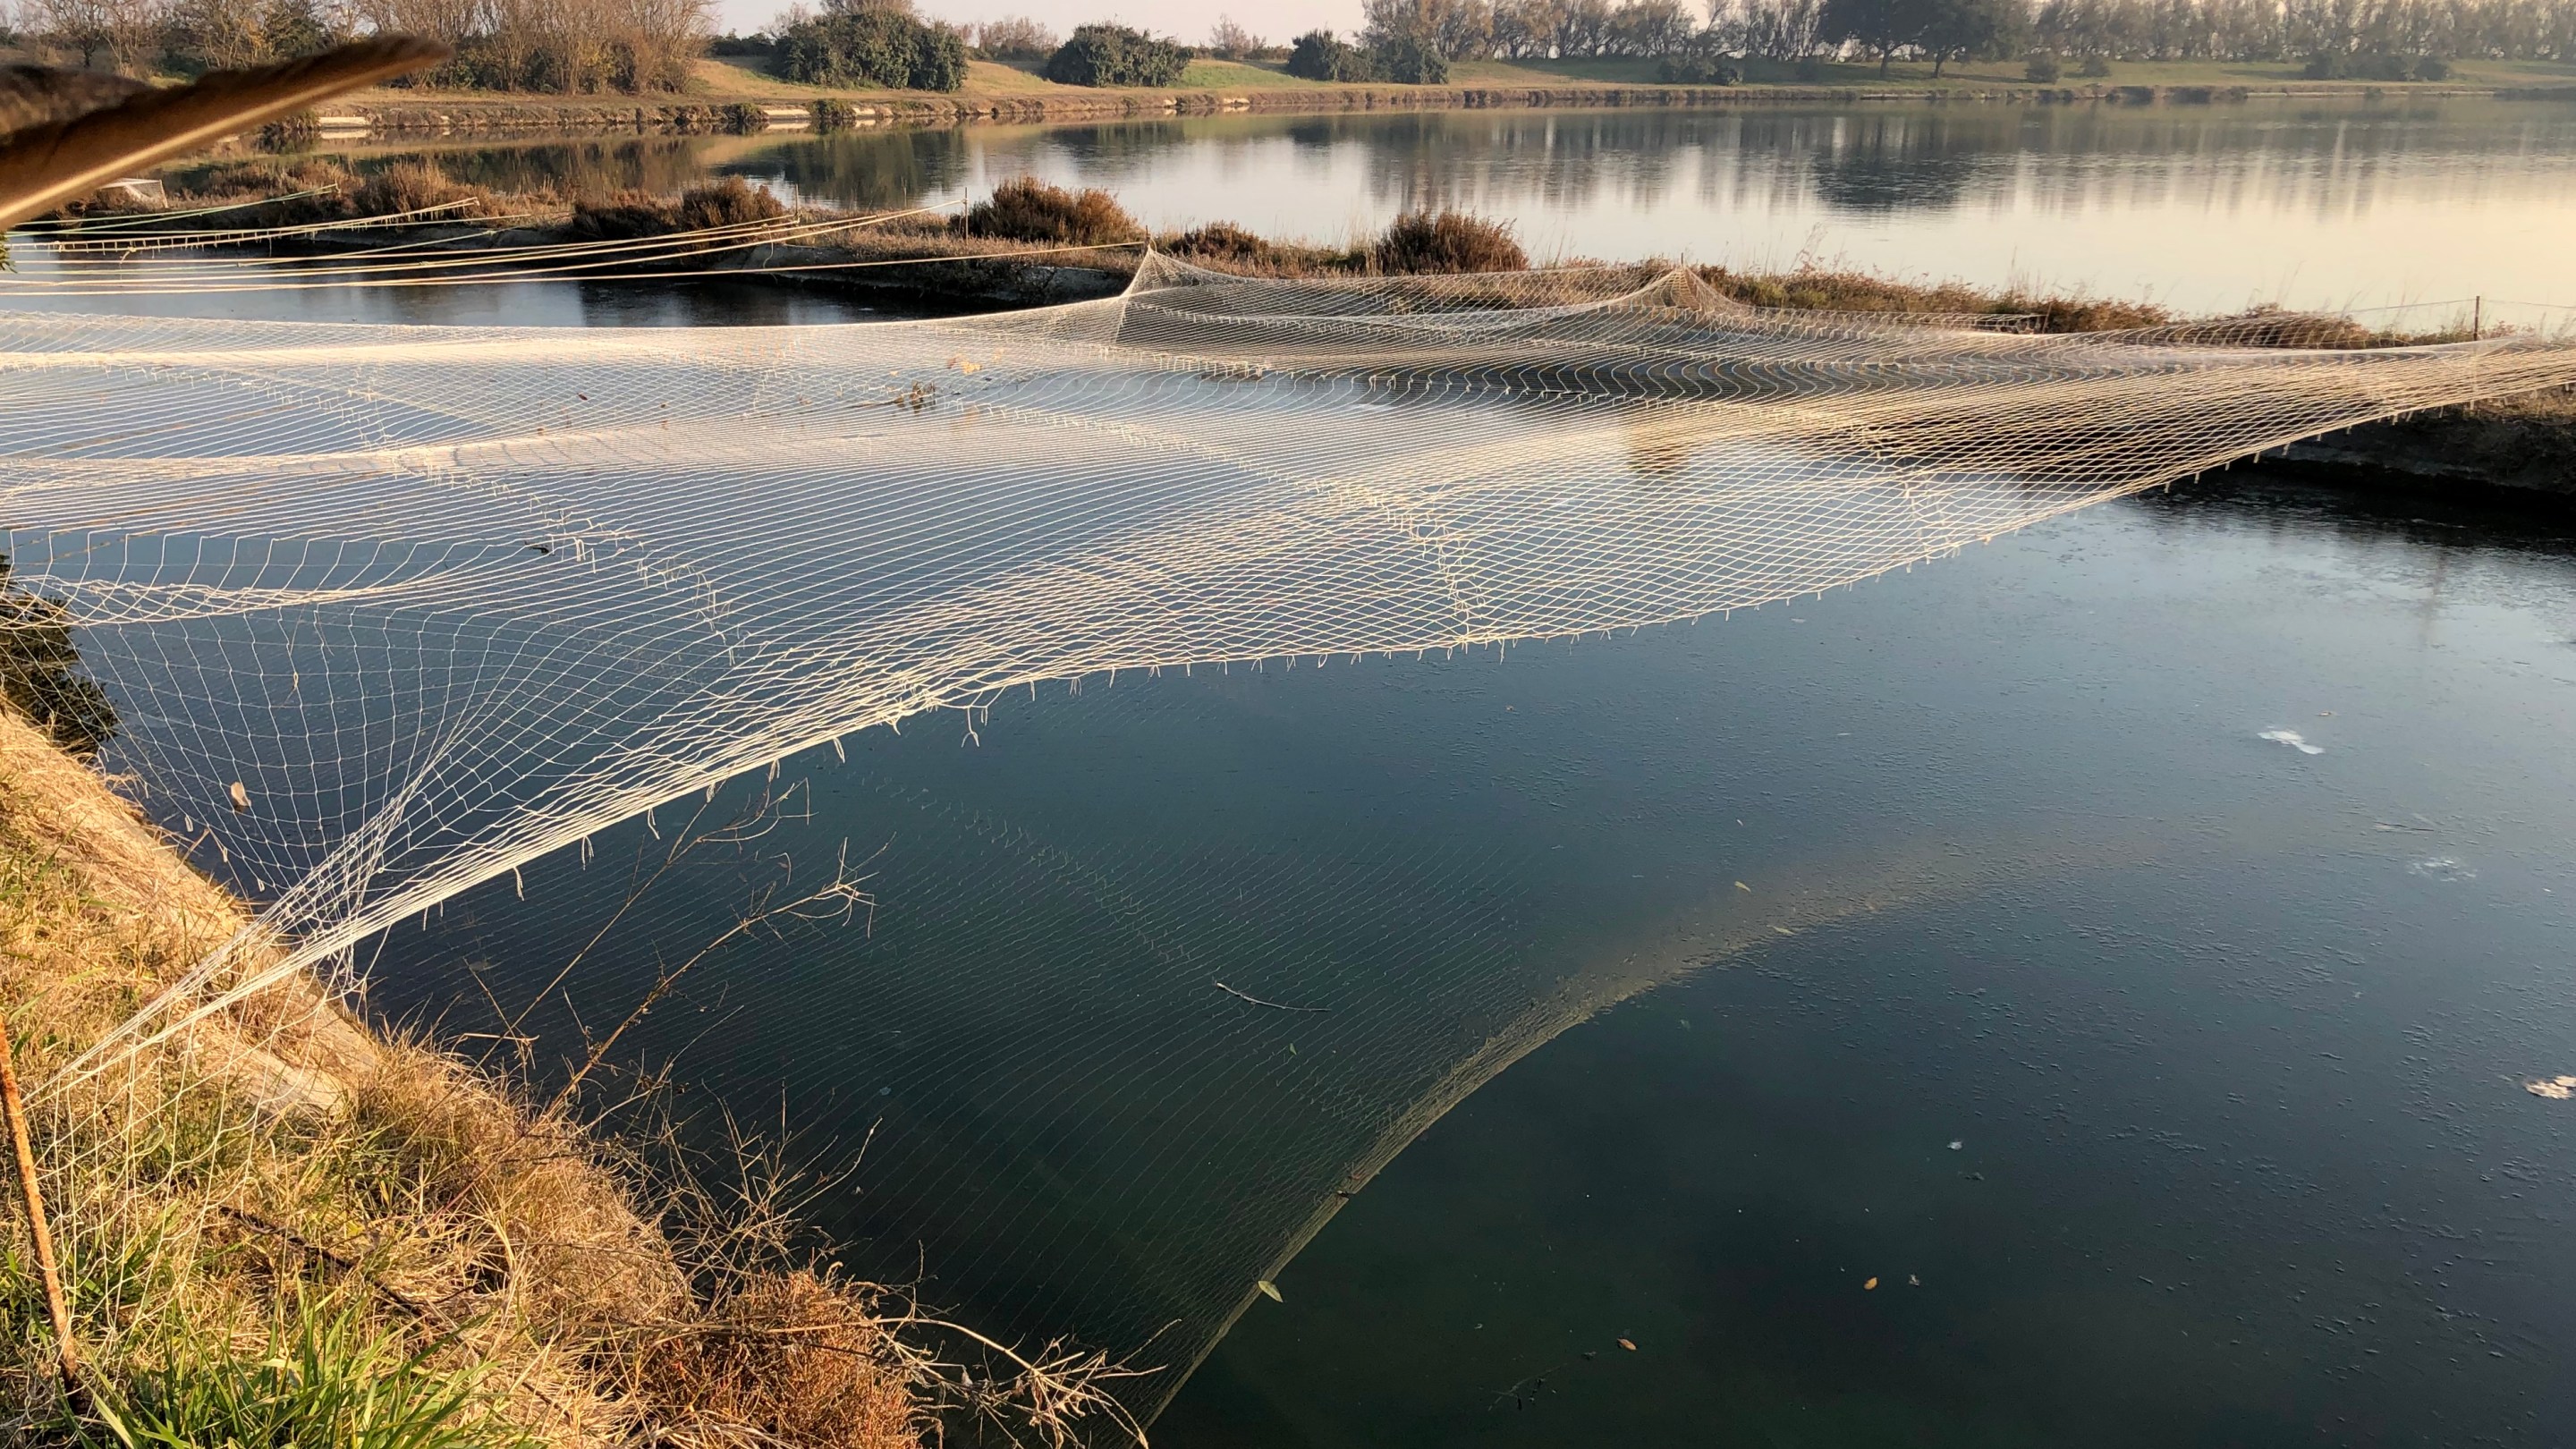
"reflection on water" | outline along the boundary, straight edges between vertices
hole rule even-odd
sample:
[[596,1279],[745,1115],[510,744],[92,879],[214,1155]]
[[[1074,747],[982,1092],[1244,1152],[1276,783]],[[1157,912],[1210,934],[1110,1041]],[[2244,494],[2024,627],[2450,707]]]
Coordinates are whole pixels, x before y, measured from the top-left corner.
[[1726,110],[1172,117],[1074,125],[850,132],[821,136],[654,138],[442,148],[452,167],[485,185],[671,189],[710,171],[735,172],[844,204],[883,207],[951,202],[1019,172],[1110,189],[1157,226],[1229,219],[1272,233],[1336,241],[1408,209],[1455,205],[1513,219],[1535,253],[1627,258],[1656,255],[1775,267],[1806,258],[1994,284],[2020,279],[2216,309],[2264,299],[2304,305],[2369,305],[2481,295],[2542,303],[2576,302],[2564,275],[2563,238],[2576,232],[2576,105],[2462,100],[2376,104],[1767,107]]
[[99,266],[75,274],[41,246],[20,244],[13,257],[12,284],[0,289],[0,315],[12,311],[155,317],[237,318],[269,321],[454,326],[648,327],[778,326],[874,321],[920,314],[915,308],[769,284],[712,279],[682,284],[656,278],[609,282],[550,280],[499,283],[464,276],[432,284],[388,274],[364,285],[298,282],[289,271],[266,277],[239,273],[255,290],[199,290],[182,283],[163,289],[151,285],[152,257],[109,269],[115,291],[82,291],[81,282],[98,280]]

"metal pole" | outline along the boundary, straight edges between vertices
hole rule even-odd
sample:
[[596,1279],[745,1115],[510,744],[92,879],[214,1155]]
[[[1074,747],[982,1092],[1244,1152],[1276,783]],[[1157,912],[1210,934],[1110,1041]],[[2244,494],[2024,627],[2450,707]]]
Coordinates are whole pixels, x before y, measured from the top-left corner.
[[70,1320],[36,1172],[26,1114],[15,1071],[7,1026],[0,1020],[0,1108],[4,1108],[41,1278],[58,1347],[60,1371],[67,1391],[77,1391],[78,1360]]
[[2472,340],[2480,340],[2482,336],[2482,294],[2473,298],[2473,315]]

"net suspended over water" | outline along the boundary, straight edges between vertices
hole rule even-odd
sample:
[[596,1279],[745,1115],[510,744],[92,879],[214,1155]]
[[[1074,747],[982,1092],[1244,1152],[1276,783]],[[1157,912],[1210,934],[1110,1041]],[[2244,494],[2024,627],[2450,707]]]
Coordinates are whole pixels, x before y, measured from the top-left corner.
[[[1880,318],[1745,309],[1691,276],[1602,269],[1444,278],[1256,282],[1150,258],[1124,297],[996,317],[820,327],[571,331],[0,315],[0,474],[13,587],[58,600],[117,718],[107,760],[287,947],[249,974],[211,959],[83,1058],[90,1068],[289,972],[340,967],[370,934],[644,810],[841,736],[1055,679],[1237,662],[1469,648],[1684,620],[1842,585],[2303,437],[2411,411],[2576,382],[2576,347],[2524,336],[2431,346],[2331,347],[2350,325],[2291,317],[2114,333],[2034,336],[1962,318]],[[1244,1232],[1250,1262],[1140,1277],[1133,1325],[1182,1324],[1159,1349],[1192,1357],[1252,1295],[1252,1277],[1309,1232],[1357,1156],[1383,1155],[1527,1041],[1528,1033],[1305,1098],[1344,1124],[1340,1160],[1297,1160]]]

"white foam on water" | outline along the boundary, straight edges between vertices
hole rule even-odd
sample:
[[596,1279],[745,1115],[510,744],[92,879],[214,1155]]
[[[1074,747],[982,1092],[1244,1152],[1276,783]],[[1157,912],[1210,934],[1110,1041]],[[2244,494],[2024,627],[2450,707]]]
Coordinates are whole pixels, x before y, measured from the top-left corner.
[[2325,752],[2322,747],[2311,744],[2297,731],[2276,728],[2259,732],[2258,738],[2288,745],[2304,754],[2317,756]]

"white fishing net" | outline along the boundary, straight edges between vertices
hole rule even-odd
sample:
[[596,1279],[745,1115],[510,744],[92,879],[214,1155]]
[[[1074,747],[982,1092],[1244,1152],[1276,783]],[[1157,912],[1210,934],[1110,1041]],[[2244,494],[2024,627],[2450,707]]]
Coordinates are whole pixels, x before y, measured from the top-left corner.
[[[1151,258],[1124,297],[996,317],[851,326],[580,331],[0,314],[0,484],[14,587],[61,602],[118,718],[107,761],[288,948],[251,971],[211,958],[82,1057],[85,1071],[299,970],[344,971],[356,942],[643,811],[819,744],[936,709],[975,712],[1009,689],[1130,671],[1484,647],[1685,620],[1843,585],[2301,438],[2411,411],[2576,383],[2576,346],[2526,335],[2430,346],[2357,346],[2349,321],[2286,316],[2130,332],[2036,336],[1990,320],[1755,311],[1722,299],[1691,274],[1602,269],[1441,278],[1258,282]],[[1229,1222],[1252,1263],[1274,1263],[1330,1211],[1330,1193],[1543,1033],[1533,1026],[1281,1107],[1348,1117],[1342,1158],[1295,1162]],[[1254,1292],[1243,1260],[1143,1280],[1132,1324],[1181,1323],[1159,1346],[1193,1358]],[[996,1250],[1026,1274],[1044,1256],[1026,1244]]]

